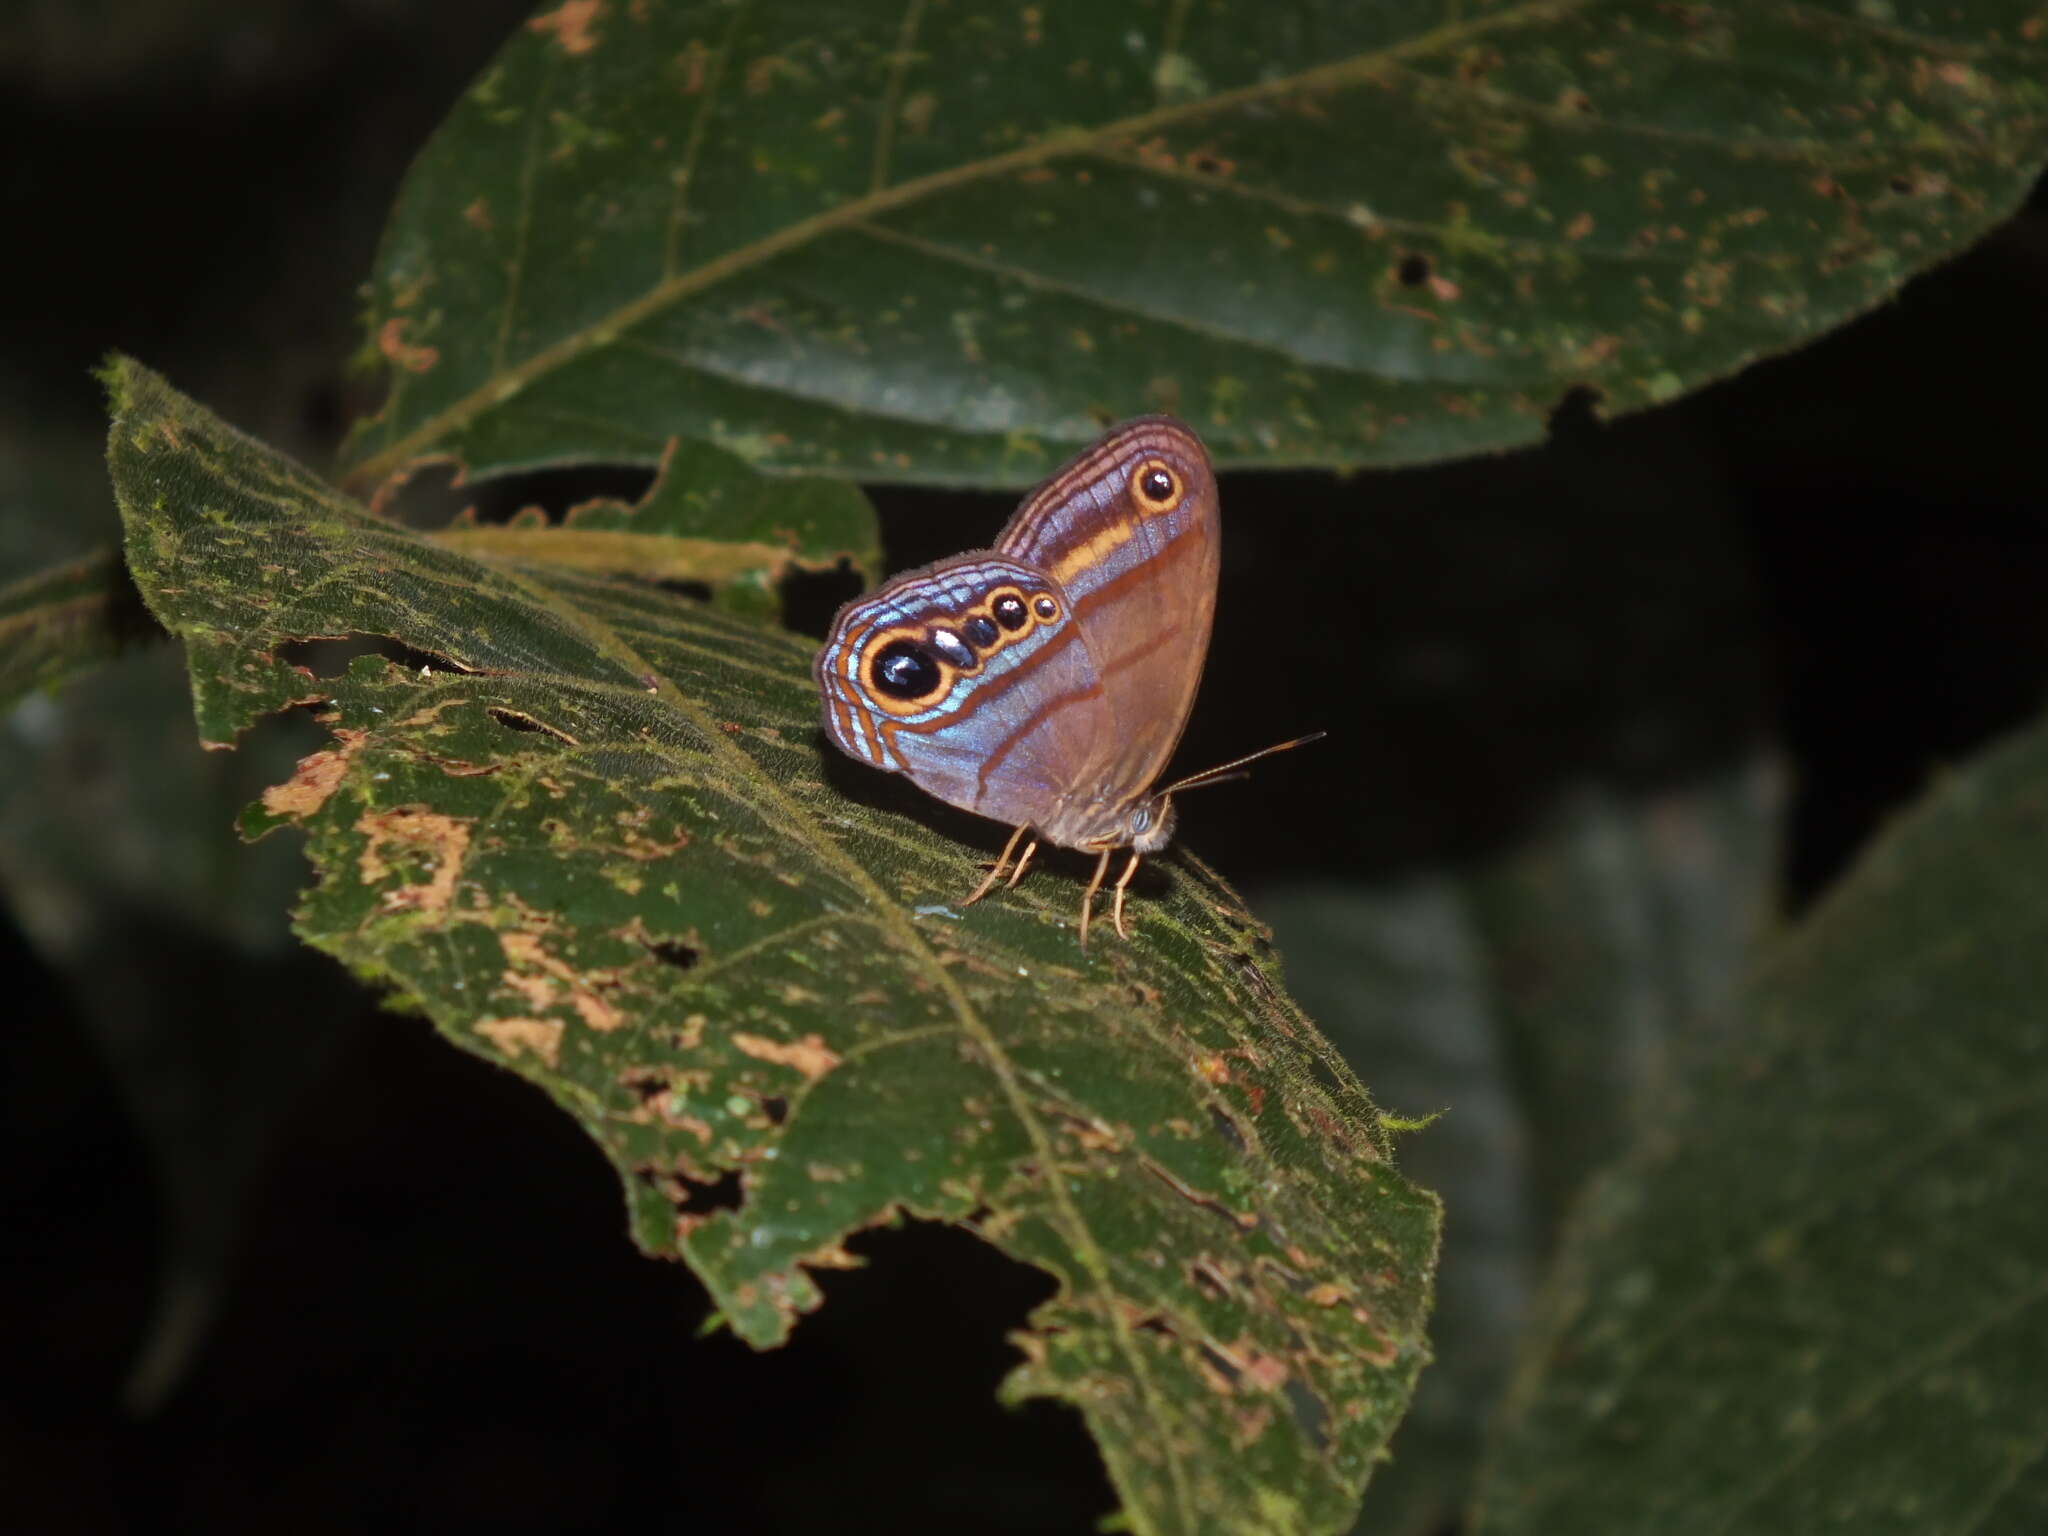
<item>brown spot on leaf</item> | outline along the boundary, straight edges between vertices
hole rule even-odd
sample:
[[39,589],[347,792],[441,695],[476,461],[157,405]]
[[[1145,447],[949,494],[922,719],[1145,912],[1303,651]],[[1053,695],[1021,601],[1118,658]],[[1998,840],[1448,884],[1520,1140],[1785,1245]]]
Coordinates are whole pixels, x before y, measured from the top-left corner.
[[556,9],[533,17],[526,24],[529,31],[543,35],[552,34],[556,44],[563,52],[572,56],[585,54],[596,46],[597,40],[592,29],[594,23],[604,10],[603,0],[566,0]]
[[501,983],[529,998],[532,1006],[545,1007],[559,1001],[558,993],[567,993],[567,1001],[584,1024],[598,1032],[610,1032],[626,1022],[622,1014],[584,977],[558,957],[547,952],[538,934],[515,931],[500,933],[501,946],[513,964],[542,972],[540,976],[524,975],[515,970],[502,974]]
[[375,885],[392,873],[392,863],[385,858],[387,849],[396,857],[422,857],[432,874],[425,882],[403,885],[384,894],[381,904],[385,911],[416,910],[433,917],[443,913],[449,905],[471,836],[468,822],[418,808],[403,808],[364,814],[353,828],[369,839],[358,861],[362,882]]
[[793,1068],[808,1080],[815,1081],[838,1065],[842,1058],[826,1046],[820,1034],[812,1033],[795,1042],[781,1042],[766,1037],[744,1033],[734,1033],[729,1037],[736,1048],[754,1058]]
[[522,1054],[533,1055],[551,1068],[557,1065],[560,1043],[566,1026],[560,1021],[526,1017],[507,1017],[481,1021],[474,1026],[474,1032],[490,1041],[507,1058]]
[[404,317],[394,316],[385,322],[378,332],[378,344],[381,354],[394,366],[413,373],[425,373],[437,364],[439,356],[438,349],[429,345],[416,345],[407,342],[404,335],[406,324]]
[[301,819],[319,810],[340,782],[350,760],[367,738],[368,732],[339,728],[334,734],[338,744],[334,749],[317,752],[300,759],[291,778],[284,784],[272,786],[264,791],[262,801],[265,810],[275,815]]
[[464,220],[479,231],[488,232],[494,227],[486,199],[477,197],[461,211]]
[[770,54],[758,57],[750,62],[744,72],[744,87],[750,95],[760,95],[769,90],[779,76],[795,73],[788,62],[777,55]]
[[1243,1383],[1257,1390],[1271,1392],[1283,1386],[1291,1374],[1287,1365],[1280,1357],[1262,1352],[1242,1338],[1237,1344],[1235,1357],[1239,1366]]

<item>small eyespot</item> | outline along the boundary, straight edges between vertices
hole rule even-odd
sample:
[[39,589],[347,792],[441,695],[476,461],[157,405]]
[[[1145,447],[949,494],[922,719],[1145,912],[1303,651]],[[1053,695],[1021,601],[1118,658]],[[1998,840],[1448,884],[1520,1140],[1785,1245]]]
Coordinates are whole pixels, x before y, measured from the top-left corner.
[[1157,460],[1151,460],[1139,467],[1131,482],[1134,496],[1146,510],[1160,511],[1169,507],[1179,499],[1182,489],[1179,476],[1168,466]]
[[1041,594],[1033,602],[1033,610],[1041,621],[1049,623],[1057,619],[1060,611],[1058,602],[1050,596]]
[[938,662],[925,648],[910,640],[897,639],[881,647],[873,654],[869,668],[869,683],[879,692],[897,700],[912,700],[922,698],[936,691],[942,682],[943,672]]
[[947,661],[960,668],[972,668],[975,664],[975,654],[959,636],[949,630],[939,629],[931,633],[929,640],[930,647]]
[[995,646],[1000,638],[1000,632],[995,623],[986,617],[977,615],[961,625],[961,630],[968,642],[980,651],[986,651]]
[[1003,592],[990,607],[996,621],[1006,631],[1015,632],[1025,627],[1030,620],[1022,597],[1013,592]]

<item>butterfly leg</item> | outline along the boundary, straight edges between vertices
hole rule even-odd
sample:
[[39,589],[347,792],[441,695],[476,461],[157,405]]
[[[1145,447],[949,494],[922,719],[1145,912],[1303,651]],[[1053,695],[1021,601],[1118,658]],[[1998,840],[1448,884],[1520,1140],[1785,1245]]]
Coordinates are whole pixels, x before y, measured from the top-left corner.
[[[1028,824],[1018,826],[1011,835],[998,859],[984,880],[961,905],[972,905],[988,893],[1002,875],[1018,842],[1023,838],[1029,829]],[[1026,850],[1025,859],[1029,859],[1031,850]]]
[[1103,884],[1112,853],[1111,849],[1103,848],[1093,876],[1084,894],[1079,925],[1079,940],[1081,948],[1085,953],[1093,898]]
[[1134,851],[1126,868],[1114,887],[1113,921],[1120,938],[1129,939],[1123,921],[1125,893],[1140,863],[1141,856]]
[[1039,844],[1038,839],[1032,839],[1026,846],[1005,885],[1006,889],[1014,888],[1021,879]]

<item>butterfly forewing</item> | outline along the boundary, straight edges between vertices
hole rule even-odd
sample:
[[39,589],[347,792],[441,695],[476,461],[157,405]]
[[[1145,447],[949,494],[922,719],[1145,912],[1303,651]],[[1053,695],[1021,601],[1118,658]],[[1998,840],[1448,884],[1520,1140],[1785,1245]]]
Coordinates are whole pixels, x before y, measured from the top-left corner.
[[[1119,803],[1141,797],[1158,778],[1179,741],[1201,678],[1213,619],[1220,552],[1220,519],[1213,470],[1198,438],[1170,418],[1141,418],[1115,431],[1026,500],[997,542],[999,552],[1051,577],[1066,595],[1082,630],[1114,723],[1113,734],[1096,743],[1087,761],[1071,764],[1075,789]],[[1170,478],[1167,496],[1148,496],[1138,482],[1160,469]]]

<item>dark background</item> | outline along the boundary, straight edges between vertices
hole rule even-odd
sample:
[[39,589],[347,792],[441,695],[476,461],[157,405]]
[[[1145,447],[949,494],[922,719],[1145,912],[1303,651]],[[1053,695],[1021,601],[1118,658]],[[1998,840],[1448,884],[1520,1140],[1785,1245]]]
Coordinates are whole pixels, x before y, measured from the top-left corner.
[[[97,915],[50,943],[36,886],[15,884],[0,960],[0,1522],[17,1531],[808,1530],[863,1514],[909,1530],[1086,1531],[1111,1499],[1077,1417],[1045,1404],[1004,1411],[992,1391],[1013,1357],[1003,1340],[1050,1285],[961,1234],[921,1227],[862,1238],[872,1268],[826,1278],[829,1305],[770,1356],[698,1331],[706,1302],[688,1274],[629,1247],[615,1178],[569,1122],[518,1080],[444,1046],[422,1021],[379,1011],[334,964],[95,875],[104,845],[72,861]],[[2036,712],[2048,669],[2048,540],[2036,381],[2048,319],[2048,217],[2039,198],[2009,226],[1847,330],[1661,411],[1603,424],[1589,399],[1563,400],[1547,447],[1463,465],[1359,475],[1267,474],[1225,481],[1227,557],[1215,649],[1181,762],[1189,770],[1318,726],[1332,738],[1184,806],[1183,837],[1240,886],[1307,878],[1367,883],[1486,858],[1576,783],[1650,792],[1775,750],[1790,770],[1785,907],[1808,903],[1932,773]],[[217,4],[27,7],[0,24],[0,182],[9,216],[0,375],[0,582],[111,532],[93,363],[118,346],[257,435],[321,464],[376,385],[350,372],[356,287],[409,154],[529,7],[513,2]],[[877,489],[895,567],[988,542],[1014,499]],[[138,1065],[117,1021],[145,1017],[154,1040],[201,1041],[270,1097],[260,1125],[214,1123],[201,1089]],[[107,730],[48,748],[40,773],[110,795],[184,770],[136,756],[195,753],[188,718],[162,747]],[[135,1372],[168,1265],[195,1275],[184,1360],[136,1397]],[[197,1190],[167,1188],[154,1147],[212,1125],[219,1176]],[[0,838],[80,814],[37,810],[18,754]],[[790,596],[793,620],[818,630],[848,583],[818,578]],[[247,861],[227,840],[233,796],[190,830]],[[175,663],[141,657],[150,690],[176,689]]]

